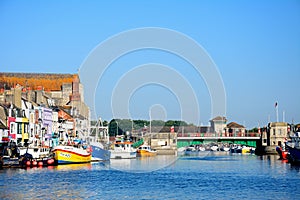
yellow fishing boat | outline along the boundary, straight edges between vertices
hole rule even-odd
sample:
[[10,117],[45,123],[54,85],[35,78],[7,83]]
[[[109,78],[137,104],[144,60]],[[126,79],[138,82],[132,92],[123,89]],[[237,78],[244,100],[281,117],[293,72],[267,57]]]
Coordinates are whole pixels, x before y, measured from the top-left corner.
[[155,156],[157,155],[157,151],[153,149],[150,149],[152,148],[148,145],[140,145],[142,146],[138,147],[137,151],[137,155],[140,156]]
[[57,146],[53,148],[54,158],[58,165],[59,164],[63,164],[80,163],[86,163],[91,162],[91,153],[90,148],[85,149],[72,146]]

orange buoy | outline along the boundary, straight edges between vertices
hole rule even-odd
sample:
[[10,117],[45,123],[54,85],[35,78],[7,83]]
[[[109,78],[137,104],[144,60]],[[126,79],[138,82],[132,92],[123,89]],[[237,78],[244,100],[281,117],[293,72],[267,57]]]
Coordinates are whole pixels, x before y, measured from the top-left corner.
[[90,145],[88,148],[87,146],[87,151],[88,153],[92,153],[92,147]]
[[49,159],[47,162],[48,165],[52,165],[54,163],[54,159]]
[[26,163],[27,166],[30,166],[31,164],[30,160],[29,162],[28,160]]
[[39,162],[38,163],[39,166],[43,166],[43,162],[41,161]]

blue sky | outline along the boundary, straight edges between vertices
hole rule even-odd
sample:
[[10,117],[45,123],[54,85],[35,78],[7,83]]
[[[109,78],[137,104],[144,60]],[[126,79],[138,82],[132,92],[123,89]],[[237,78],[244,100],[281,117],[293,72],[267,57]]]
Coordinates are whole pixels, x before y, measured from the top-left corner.
[[[235,121],[250,128],[259,125],[266,125],[270,116],[271,121],[276,120],[274,104],[277,100],[281,122],[283,110],[287,121],[300,122],[300,95],[299,91],[300,59],[300,1],[161,1],[112,1],[106,2],[88,1],[9,1],[0,1],[0,72],[40,72],[63,73],[76,73],[91,51],[100,43],[112,36],[127,30],[144,27],[160,27],[174,30],[182,33],[192,38],[205,49],[217,66],[224,83],[227,99],[226,104],[227,108],[226,115],[229,121]],[[154,62],[166,64],[181,73],[190,83],[196,92],[201,112],[201,117],[188,120],[196,124],[207,124],[211,118],[209,94],[201,77],[196,76],[192,68],[184,60],[165,52],[150,50],[139,52],[133,52],[117,60],[107,72],[98,86],[95,111],[104,119],[110,120],[112,116],[110,105],[111,92],[121,76],[129,70],[144,63]],[[180,111],[178,102],[173,94],[168,90],[157,85],[151,85],[139,89],[132,95],[129,105],[131,112],[132,118],[149,118],[148,110],[151,105],[158,104],[163,105],[168,119],[175,119],[180,118]],[[153,118],[165,117],[161,109]],[[187,108],[193,117],[193,108]]]

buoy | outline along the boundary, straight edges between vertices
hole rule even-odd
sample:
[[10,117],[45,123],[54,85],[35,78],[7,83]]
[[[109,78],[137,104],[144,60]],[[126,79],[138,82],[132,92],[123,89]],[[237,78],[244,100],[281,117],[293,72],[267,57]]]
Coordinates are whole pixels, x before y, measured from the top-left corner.
[[90,146],[88,147],[87,148],[87,152],[90,153],[92,152],[92,147]]
[[36,166],[37,165],[37,161],[35,160],[33,160],[32,163],[33,166]]
[[55,162],[54,161],[53,159],[49,159],[48,161],[47,159],[47,164],[50,165],[51,165]]
[[39,166],[43,166],[43,162],[41,161],[39,162],[38,163]]
[[31,164],[30,160],[29,162],[28,160],[26,163],[26,166],[30,166]]

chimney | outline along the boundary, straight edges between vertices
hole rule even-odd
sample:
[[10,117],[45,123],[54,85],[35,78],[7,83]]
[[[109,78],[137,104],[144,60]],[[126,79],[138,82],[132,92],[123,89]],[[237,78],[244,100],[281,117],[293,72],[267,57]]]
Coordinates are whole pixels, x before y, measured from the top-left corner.
[[42,86],[38,86],[36,91],[35,92],[35,103],[40,104],[43,102],[43,90]]
[[18,108],[22,108],[21,98],[22,94],[22,89],[18,84],[13,90],[13,104]]

